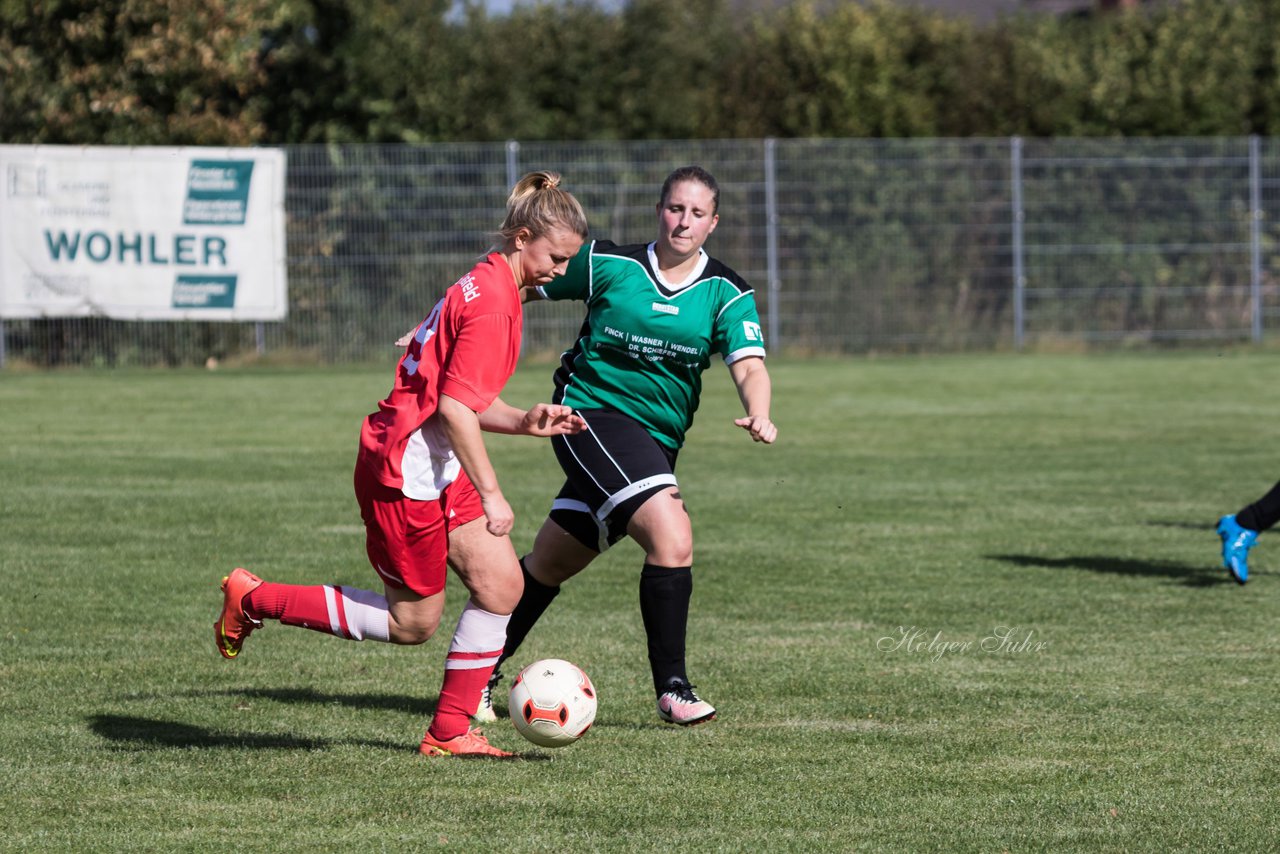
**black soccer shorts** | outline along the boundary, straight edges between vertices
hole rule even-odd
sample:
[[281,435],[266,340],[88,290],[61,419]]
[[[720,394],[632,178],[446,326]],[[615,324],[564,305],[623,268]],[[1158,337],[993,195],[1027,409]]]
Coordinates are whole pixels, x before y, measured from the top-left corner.
[[678,486],[674,471],[678,451],[656,441],[640,423],[628,416],[612,410],[575,410],[587,422],[587,429],[577,434],[552,437],[553,449],[567,479],[553,502],[550,518],[587,547],[602,553],[624,536],[630,518],[651,495],[668,487]]

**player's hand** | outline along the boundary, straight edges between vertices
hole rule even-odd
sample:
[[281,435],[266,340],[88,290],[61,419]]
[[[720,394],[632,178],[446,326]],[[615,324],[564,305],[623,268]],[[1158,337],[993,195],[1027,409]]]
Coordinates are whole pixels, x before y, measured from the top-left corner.
[[777,429],[773,422],[766,416],[757,415],[735,419],[734,424],[750,432],[753,441],[771,444],[777,439]]
[[398,348],[407,346],[413,339],[418,327],[415,327],[406,333],[395,342],[395,346]]
[[546,437],[558,435],[569,435],[579,433],[587,427],[583,418],[573,413],[572,407],[542,403],[537,403],[525,413],[521,426],[524,433],[531,436]]
[[482,508],[486,518],[486,527],[489,533],[494,536],[506,536],[511,532],[514,522],[514,512],[502,494],[491,497],[481,499]]

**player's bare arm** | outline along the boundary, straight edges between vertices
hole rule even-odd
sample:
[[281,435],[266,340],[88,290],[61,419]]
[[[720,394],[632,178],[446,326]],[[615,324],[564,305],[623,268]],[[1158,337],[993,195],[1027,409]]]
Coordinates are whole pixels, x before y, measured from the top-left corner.
[[771,444],[777,439],[777,428],[770,419],[771,393],[771,380],[762,357],[749,357],[736,361],[728,366],[746,414],[743,418],[735,419],[735,424],[749,432],[753,441]]
[[489,532],[496,536],[504,536],[510,533],[514,520],[514,513],[500,490],[496,474],[483,443],[479,415],[469,407],[454,398],[441,394],[437,408],[437,415],[463,470],[471,480],[481,498]]
[[419,326],[415,326],[396,340],[395,345],[398,348],[407,347],[410,342],[413,338]]
[[578,433],[585,429],[585,422],[573,412],[572,407],[543,403],[536,404],[528,410],[519,409],[497,398],[479,417],[481,427],[484,431],[514,435],[526,435],[538,437],[545,437]]

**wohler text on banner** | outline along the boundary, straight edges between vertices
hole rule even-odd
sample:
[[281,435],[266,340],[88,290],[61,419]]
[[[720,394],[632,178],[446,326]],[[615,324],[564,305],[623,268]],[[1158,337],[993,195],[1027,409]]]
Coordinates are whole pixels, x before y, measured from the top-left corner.
[[0,318],[100,316],[128,320],[281,320],[287,315],[284,151],[260,148],[0,146],[0,170],[4,183],[0,197]]

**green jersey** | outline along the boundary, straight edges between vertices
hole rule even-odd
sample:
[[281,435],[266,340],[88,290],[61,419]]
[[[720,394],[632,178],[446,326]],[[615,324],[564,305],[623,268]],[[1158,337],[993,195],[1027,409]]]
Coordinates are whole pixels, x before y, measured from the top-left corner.
[[621,246],[599,239],[586,244],[569,264],[566,274],[537,289],[550,300],[576,299],[586,301],[587,315],[577,341],[563,356],[555,377],[554,402],[580,409],[612,409],[634,418],[663,446],[680,449],[700,402],[701,375],[717,352],[728,365],[744,357],[766,355],[752,288],[731,269],[701,251],[697,268],[683,283],[668,283],[659,275],[652,243]]

